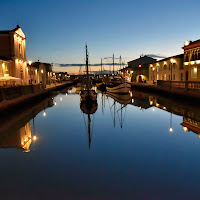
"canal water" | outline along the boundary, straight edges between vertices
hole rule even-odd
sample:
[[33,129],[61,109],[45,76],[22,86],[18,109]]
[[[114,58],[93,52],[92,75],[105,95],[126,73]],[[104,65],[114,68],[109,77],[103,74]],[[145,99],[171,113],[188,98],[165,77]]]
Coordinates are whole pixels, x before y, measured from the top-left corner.
[[76,92],[76,88],[68,88],[59,93],[56,93],[49,97],[17,111],[11,111],[3,115],[0,125],[0,156],[1,160],[0,169],[0,183],[1,199],[59,199],[82,200],[115,200],[150,199],[155,200],[199,199],[200,191],[199,187],[200,179],[200,121],[199,106],[185,103],[180,100],[174,100],[136,91],[124,96],[118,95],[107,95],[99,93],[97,103],[90,106],[80,104],[80,97]]

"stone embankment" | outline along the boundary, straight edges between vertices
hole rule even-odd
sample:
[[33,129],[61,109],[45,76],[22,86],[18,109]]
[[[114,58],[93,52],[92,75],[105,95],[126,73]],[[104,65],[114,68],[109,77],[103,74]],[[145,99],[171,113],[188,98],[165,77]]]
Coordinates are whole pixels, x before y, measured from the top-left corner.
[[21,104],[28,103],[33,101],[36,99],[46,96],[50,95],[53,91],[55,91],[63,89],[74,84],[75,83],[70,81],[62,84],[56,85],[52,85],[45,88],[44,85],[40,84],[36,85],[18,86],[14,87],[4,87],[0,88],[0,111],[6,110],[7,109],[12,108]]

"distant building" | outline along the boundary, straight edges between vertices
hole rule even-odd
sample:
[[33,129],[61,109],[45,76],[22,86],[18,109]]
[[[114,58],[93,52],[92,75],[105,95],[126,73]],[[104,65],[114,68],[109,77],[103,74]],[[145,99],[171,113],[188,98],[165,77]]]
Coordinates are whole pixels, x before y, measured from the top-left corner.
[[145,56],[140,56],[140,58],[133,60],[129,62],[128,63],[128,67],[121,70],[120,71],[121,76],[127,79],[127,81],[136,82],[145,82],[149,80],[149,64],[154,62],[157,60],[151,57]]
[[181,55],[178,55],[166,58],[149,64],[149,80],[153,82],[153,81],[156,82],[157,80],[174,81],[185,81],[185,78],[183,64],[184,54],[179,54]]
[[184,52],[184,65],[186,81],[200,81],[200,40],[195,40],[197,41],[186,41],[184,44],[184,48],[183,46]]
[[42,83],[46,85],[51,83],[52,73],[52,65],[48,63],[34,62],[32,63],[27,65],[27,69],[28,77],[27,75],[28,83],[31,84],[37,84]]
[[0,31],[0,56],[3,57],[8,60],[11,60],[10,64],[9,75],[16,77],[21,79],[21,83],[24,84],[28,83],[27,82],[27,75],[26,66],[27,68],[26,59],[26,39],[25,35],[19,25],[17,25],[17,27],[15,29],[11,30]]

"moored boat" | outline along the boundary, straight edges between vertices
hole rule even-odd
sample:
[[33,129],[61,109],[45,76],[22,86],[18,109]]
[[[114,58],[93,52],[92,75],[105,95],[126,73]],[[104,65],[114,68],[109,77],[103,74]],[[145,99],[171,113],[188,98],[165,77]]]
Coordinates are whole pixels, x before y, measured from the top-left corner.
[[131,89],[131,85],[125,82],[126,83],[122,83],[117,85],[112,85],[114,86],[110,85],[106,87],[106,88],[108,92],[115,93],[125,94],[129,93],[130,89]]

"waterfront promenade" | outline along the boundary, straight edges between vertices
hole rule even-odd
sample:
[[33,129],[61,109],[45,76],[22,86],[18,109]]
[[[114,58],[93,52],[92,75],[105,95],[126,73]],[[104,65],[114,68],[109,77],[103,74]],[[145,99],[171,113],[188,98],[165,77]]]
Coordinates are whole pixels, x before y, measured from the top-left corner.
[[35,99],[50,95],[52,91],[60,90],[66,87],[73,85],[73,81],[67,81],[67,82],[48,85],[46,87],[42,84],[34,85],[21,86],[4,88],[0,88],[0,100],[1,98],[0,107],[0,111],[1,111],[12,108],[15,106],[19,106],[24,103],[28,103],[35,100]]

